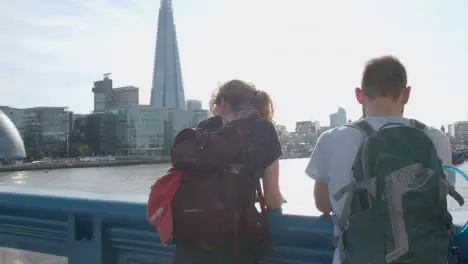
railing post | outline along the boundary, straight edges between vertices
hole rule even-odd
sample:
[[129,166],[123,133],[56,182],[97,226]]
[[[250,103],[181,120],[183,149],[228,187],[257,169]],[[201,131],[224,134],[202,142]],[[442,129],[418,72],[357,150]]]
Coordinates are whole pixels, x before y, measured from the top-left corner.
[[69,241],[68,264],[104,264],[103,253],[101,226],[102,222],[101,218],[95,215],[89,214],[82,214],[78,213],[69,215]]

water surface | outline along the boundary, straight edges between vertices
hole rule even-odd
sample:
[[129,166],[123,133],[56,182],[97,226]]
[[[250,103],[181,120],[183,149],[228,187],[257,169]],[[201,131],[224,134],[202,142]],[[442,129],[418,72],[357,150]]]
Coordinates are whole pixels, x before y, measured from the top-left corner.
[[[43,171],[6,172],[0,173],[0,189],[19,188],[24,191],[37,193],[44,192],[69,196],[80,195],[92,193],[94,197],[98,196],[102,198],[126,201],[130,200],[146,202],[150,188],[156,179],[167,171],[169,165],[140,165],[121,167],[80,168]],[[303,215],[319,215],[313,200],[313,181],[303,173],[309,159],[280,160],[280,183],[282,191],[288,202],[284,207],[283,213]],[[460,208],[456,202],[450,198],[449,205],[451,211],[459,224],[468,218],[468,205]],[[468,202],[468,183],[461,177],[457,177],[457,189]],[[460,167],[463,171],[468,171],[468,163]]]

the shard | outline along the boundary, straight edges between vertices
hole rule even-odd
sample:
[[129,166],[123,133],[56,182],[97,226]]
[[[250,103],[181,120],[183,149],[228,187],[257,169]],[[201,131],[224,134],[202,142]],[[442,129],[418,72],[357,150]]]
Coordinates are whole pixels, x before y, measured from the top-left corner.
[[151,98],[150,103],[152,107],[170,109],[186,109],[186,105],[183,84],[182,80],[181,69],[174,18],[171,0],[161,0],[161,5],[159,11],[158,26],[155,53]]

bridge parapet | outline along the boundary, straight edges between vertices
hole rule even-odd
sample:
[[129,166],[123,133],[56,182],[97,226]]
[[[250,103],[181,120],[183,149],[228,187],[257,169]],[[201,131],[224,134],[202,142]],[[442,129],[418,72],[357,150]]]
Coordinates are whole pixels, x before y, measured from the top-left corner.
[[[89,194],[78,196],[53,195],[31,190],[27,193],[11,189],[0,191],[0,263],[45,264],[106,264],[119,263],[160,264],[171,263],[173,246],[161,246],[155,229],[146,220],[146,206],[142,199],[123,201],[114,200],[99,194]],[[313,263],[331,263],[333,250],[331,245],[332,225],[329,220],[312,217],[272,214],[269,219],[272,247],[262,252],[262,263],[288,264]],[[459,245],[462,258],[467,260],[468,251],[467,242]],[[468,238],[459,238],[466,242]]]

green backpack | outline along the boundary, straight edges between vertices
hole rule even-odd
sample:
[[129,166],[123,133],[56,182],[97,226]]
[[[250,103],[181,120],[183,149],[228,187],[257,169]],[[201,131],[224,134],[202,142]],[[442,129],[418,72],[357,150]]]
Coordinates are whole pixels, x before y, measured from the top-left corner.
[[341,230],[338,242],[342,264],[403,264],[446,263],[449,244],[454,232],[451,216],[447,209],[447,195],[451,195],[461,205],[465,203],[463,199],[447,181],[433,143],[426,133],[426,126],[418,121],[410,120],[411,125],[396,123],[387,124],[375,132],[365,119],[348,125],[361,131],[364,137],[353,166],[354,179],[352,183],[344,187],[334,195],[335,200],[345,199],[345,206],[340,218],[333,217],[335,223]]

